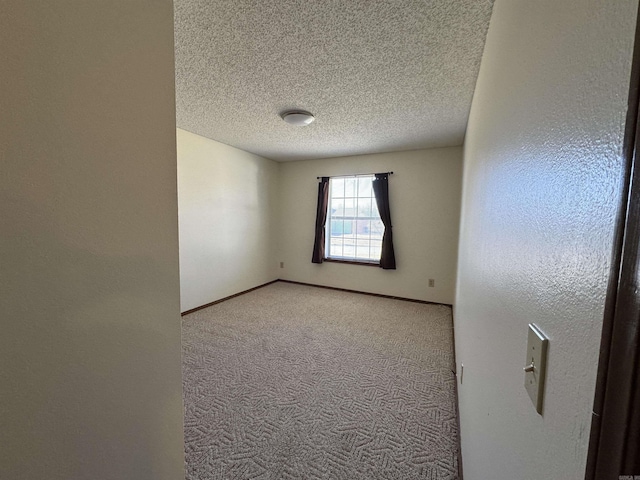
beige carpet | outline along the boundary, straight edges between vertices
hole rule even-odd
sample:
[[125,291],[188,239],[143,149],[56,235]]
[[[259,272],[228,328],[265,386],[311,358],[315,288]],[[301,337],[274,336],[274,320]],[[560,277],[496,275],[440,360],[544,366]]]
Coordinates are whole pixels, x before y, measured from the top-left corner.
[[439,305],[429,305],[278,282],[183,317],[183,371],[185,414],[186,479],[368,479],[458,479],[459,445],[455,397],[451,308]]

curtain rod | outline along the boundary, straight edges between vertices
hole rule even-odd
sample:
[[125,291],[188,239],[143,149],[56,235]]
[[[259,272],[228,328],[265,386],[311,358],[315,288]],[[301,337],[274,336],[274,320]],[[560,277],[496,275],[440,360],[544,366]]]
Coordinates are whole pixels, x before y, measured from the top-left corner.
[[[374,175],[376,174],[356,174],[354,175],[349,175],[333,176],[327,177],[330,178],[343,178],[357,176]],[[385,173],[389,175],[391,175],[395,173],[392,171],[389,172],[379,172],[381,173]],[[319,179],[324,178],[319,176],[316,178]]]

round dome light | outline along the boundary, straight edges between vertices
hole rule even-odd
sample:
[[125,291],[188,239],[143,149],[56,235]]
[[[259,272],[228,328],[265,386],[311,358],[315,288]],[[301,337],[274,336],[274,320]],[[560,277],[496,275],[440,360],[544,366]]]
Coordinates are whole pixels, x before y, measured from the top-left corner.
[[315,118],[311,113],[304,111],[286,111],[281,114],[282,119],[289,124],[296,126],[306,126],[313,122]]

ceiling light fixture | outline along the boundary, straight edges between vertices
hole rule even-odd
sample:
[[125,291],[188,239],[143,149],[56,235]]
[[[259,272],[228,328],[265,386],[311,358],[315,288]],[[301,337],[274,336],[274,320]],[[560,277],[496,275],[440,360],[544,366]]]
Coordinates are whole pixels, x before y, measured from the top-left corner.
[[281,114],[282,119],[286,122],[292,125],[297,126],[306,126],[313,122],[316,118],[310,113],[305,111],[297,110],[293,110],[291,111],[286,111]]

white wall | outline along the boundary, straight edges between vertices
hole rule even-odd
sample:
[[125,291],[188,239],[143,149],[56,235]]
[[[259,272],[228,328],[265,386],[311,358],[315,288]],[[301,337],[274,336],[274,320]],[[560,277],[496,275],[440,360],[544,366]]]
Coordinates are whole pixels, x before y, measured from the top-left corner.
[[[454,293],[461,188],[462,148],[447,148],[280,163],[280,214],[279,261],[284,261],[284,268],[280,270],[280,278],[296,281],[449,304],[453,303]],[[331,176],[383,172],[393,171],[389,187],[397,270],[385,270],[375,267],[334,263],[312,264],[311,260],[314,241],[318,176]],[[435,287],[428,288],[428,278],[435,278]]]
[[181,310],[185,311],[263,284],[278,278],[275,237],[277,230],[274,221],[277,217],[278,163],[183,130],[177,129],[181,291]]
[[[459,389],[463,465],[466,479],[584,479],[604,303],[611,255],[615,219],[621,194],[623,162],[621,153],[637,2],[632,0],[605,2],[598,0],[496,0],[465,140],[463,200],[455,323],[457,362],[465,364],[463,383]],[[523,386],[528,322],[535,322],[550,337],[549,366],[543,416],[537,415]]]
[[2,317],[0,339],[0,479],[182,479],[183,457],[177,215],[172,1],[9,1],[0,5],[0,165],[0,310]]

